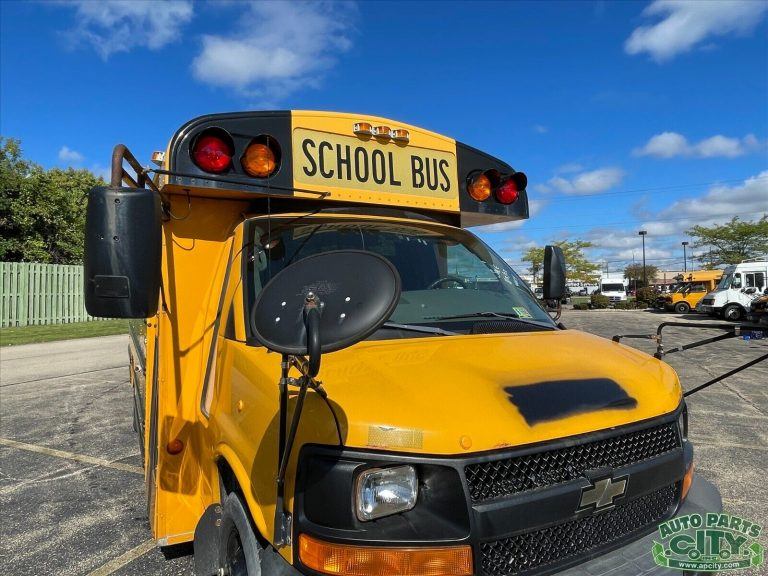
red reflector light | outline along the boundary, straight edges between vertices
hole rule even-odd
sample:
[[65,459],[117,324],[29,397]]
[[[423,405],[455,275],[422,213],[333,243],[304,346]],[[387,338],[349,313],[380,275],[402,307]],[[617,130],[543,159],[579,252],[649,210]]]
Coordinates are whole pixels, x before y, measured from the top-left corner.
[[495,195],[498,201],[503,204],[510,204],[516,201],[519,195],[519,191],[515,182],[512,178],[509,178],[496,188]]
[[233,151],[231,145],[222,138],[218,136],[210,135],[202,135],[195,143],[192,155],[195,163],[198,167],[207,172],[216,173],[223,173],[231,167]]

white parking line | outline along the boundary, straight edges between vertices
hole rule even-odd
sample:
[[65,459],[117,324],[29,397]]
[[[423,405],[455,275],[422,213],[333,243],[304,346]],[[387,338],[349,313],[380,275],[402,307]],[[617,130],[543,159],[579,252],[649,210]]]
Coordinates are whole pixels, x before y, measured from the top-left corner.
[[0,445],[43,454],[51,456],[76,461],[93,465],[144,475],[144,470],[140,467],[118,462],[110,461],[105,459],[63,451],[42,446],[35,445],[4,438],[0,438]]
[[115,572],[126,565],[155,548],[155,544],[154,540],[148,540],[132,549],[108,562],[90,573],[86,576],[107,576]]

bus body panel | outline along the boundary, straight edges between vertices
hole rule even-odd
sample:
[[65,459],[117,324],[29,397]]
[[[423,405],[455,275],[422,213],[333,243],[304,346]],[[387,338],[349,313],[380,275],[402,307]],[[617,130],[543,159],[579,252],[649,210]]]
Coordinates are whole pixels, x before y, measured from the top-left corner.
[[[164,545],[191,540],[198,519],[206,507],[218,497],[218,485],[214,469],[203,461],[213,462],[210,442],[206,429],[207,423],[200,413],[200,398],[212,332],[228,250],[233,241],[232,230],[245,206],[235,201],[219,202],[198,197],[189,205],[185,196],[170,196],[170,210],[180,220],[172,219],[164,224],[163,259],[163,283],[160,311],[155,319],[151,319],[147,331],[148,367],[155,352],[159,358],[157,375],[147,373],[147,398],[153,398],[152,380],[157,382],[156,401],[147,403],[145,418],[150,425],[145,438],[145,463],[148,475],[150,519],[154,537]],[[180,439],[184,446],[180,454],[170,455],[166,448],[170,440]],[[157,338],[156,351],[148,344]]]

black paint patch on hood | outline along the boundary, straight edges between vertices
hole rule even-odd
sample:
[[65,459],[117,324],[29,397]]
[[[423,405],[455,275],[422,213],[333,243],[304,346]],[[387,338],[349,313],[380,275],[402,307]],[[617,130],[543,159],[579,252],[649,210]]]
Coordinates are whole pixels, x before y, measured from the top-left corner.
[[510,400],[519,410],[529,425],[545,421],[554,420],[582,413],[604,410],[619,409],[631,409],[637,406],[637,401],[633,398],[614,380],[605,378],[550,381],[521,386],[511,386],[504,388]]

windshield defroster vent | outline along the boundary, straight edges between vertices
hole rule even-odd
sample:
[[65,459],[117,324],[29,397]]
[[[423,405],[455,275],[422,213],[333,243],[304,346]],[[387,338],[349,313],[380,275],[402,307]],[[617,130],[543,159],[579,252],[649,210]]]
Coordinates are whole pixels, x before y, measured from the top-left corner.
[[478,322],[473,325],[470,334],[483,334],[506,333],[528,332],[535,331],[551,331],[553,328],[546,326],[540,326],[511,319],[509,320],[495,320]]

